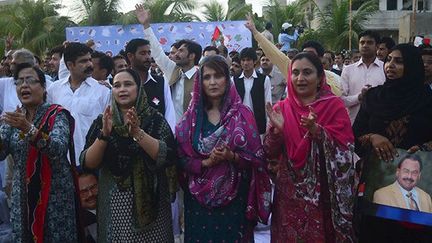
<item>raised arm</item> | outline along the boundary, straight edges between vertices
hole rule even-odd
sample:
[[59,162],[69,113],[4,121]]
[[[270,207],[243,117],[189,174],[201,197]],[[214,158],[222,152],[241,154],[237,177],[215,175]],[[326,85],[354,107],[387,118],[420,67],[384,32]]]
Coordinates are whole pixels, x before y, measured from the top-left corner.
[[259,46],[263,49],[263,51],[268,58],[269,58],[272,63],[276,65],[284,76],[285,77],[287,77],[288,73],[288,68],[290,64],[290,59],[283,53],[271,42],[267,39],[266,39],[264,35],[259,32],[256,28],[252,18],[252,15],[248,14],[246,17],[247,21],[245,25],[252,33]]
[[173,71],[175,70],[176,64],[174,61],[170,60],[168,56],[166,56],[164,51],[161,46],[150,25],[151,19],[151,15],[150,11],[144,8],[142,4],[138,4],[135,6],[136,10],[136,15],[139,22],[143,25],[145,38],[150,42],[151,52],[152,56],[157,64],[165,75],[165,76],[170,81]]

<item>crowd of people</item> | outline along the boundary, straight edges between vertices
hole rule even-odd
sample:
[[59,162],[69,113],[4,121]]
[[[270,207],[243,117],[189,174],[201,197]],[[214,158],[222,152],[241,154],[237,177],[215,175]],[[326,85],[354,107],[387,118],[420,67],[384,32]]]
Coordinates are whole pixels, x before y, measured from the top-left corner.
[[[319,41],[309,40],[298,50],[291,47],[302,31],[288,23],[283,23],[278,45],[271,34],[272,24],[268,23],[263,34],[257,30],[249,14],[245,24],[258,44],[258,48],[247,47],[230,53],[224,45],[203,47],[191,40],[185,39],[173,43],[169,52],[165,53],[151,28],[151,13],[141,5],[136,5],[136,16],[144,31],[144,37],[130,40],[121,53],[113,57],[94,50],[94,42],[83,43],[67,42],[52,49],[44,62],[25,49],[8,50],[1,62],[0,95],[0,199],[0,242],[318,242],[431,242],[430,234],[416,227],[365,215],[359,218],[355,210],[358,183],[362,167],[374,153],[383,161],[392,161],[398,156],[396,148],[406,149],[415,160],[417,151],[432,151],[432,46],[428,45],[395,44],[392,39],[368,30],[358,35],[359,48],[351,56],[326,50]],[[416,209],[430,213],[431,207],[413,197]],[[411,191],[414,187],[398,181],[402,190]],[[376,195],[384,201],[383,194]]]

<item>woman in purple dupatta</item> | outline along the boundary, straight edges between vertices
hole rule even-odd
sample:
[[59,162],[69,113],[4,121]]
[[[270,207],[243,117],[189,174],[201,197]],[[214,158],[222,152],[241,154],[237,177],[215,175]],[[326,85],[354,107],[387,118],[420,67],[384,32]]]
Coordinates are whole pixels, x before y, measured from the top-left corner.
[[269,177],[265,168],[264,153],[259,135],[252,112],[243,104],[234,86],[230,82],[228,65],[223,57],[217,56],[211,56],[202,60],[201,65],[199,79],[195,81],[192,99],[188,109],[176,129],[176,135],[179,145],[178,149],[183,186],[185,193],[184,203],[185,207],[185,242],[253,242],[253,228],[258,220],[266,224],[270,210],[270,199],[271,193]]

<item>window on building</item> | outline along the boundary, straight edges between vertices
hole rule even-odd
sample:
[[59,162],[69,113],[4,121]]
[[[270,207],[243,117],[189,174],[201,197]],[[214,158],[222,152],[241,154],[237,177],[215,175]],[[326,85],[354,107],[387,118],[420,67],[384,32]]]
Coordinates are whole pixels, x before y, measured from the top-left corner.
[[387,10],[397,10],[397,0],[387,0]]
[[[403,0],[403,5],[402,10],[411,10],[413,9],[412,4],[413,6],[413,0]],[[425,10],[425,5],[424,0],[417,0],[417,10],[422,11],[420,10]],[[389,2],[388,0],[387,2]]]

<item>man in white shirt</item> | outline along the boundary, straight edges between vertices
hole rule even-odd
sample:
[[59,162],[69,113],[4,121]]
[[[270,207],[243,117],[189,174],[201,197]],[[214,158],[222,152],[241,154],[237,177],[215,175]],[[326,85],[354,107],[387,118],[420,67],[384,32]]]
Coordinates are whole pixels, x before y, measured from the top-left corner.
[[64,59],[66,66],[70,72],[70,76],[54,83],[48,89],[48,102],[54,104],[59,104],[68,109],[75,120],[74,140],[76,164],[79,164],[78,160],[81,152],[84,148],[86,135],[92,123],[105,109],[109,105],[110,99],[110,90],[91,77],[93,70],[93,66],[91,56],[93,50],[81,43],[71,43],[64,49]]
[[272,103],[273,104],[274,104],[281,100],[285,93],[286,85],[286,77],[284,77],[280,71],[275,67],[268,57],[266,57],[264,53],[260,59],[260,67],[258,71],[262,74],[263,74],[269,77],[271,83]]
[[351,122],[353,124],[360,108],[360,105],[364,94],[369,88],[381,85],[385,82],[385,76],[383,66],[383,62],[376,57],[377,47],[380,38],[378,34],[372,31],[365,31],[359,35],[359,48],[361,56],[361,59],[357,62],[347,66],[342,70],[341,80],[343,92],[341,97],[348,109]]
[[171,95],[171,92],[168,84],[163,77],[151,74],[150,68],[151,64],[151,59],[150,41],[143,39],[133,39],[125,46],[125,52],[129,61],[131,68],[138,73],[147,95],[148,102],[151,106],[159,111],[164,116],[174,133],[176,121],[174,106]]
[[184,39],[177,42],[177,50],[172,60],[167,56],[165,54],[150,25],[151,19],[149,11],[145,9],[137,12],[137,17],[139,21],[144,27],[144,34],[146,39],[149,40],[151,49],[152,56],[162,71],[171,88],[172,99],[174,103],[174,108],[176,115],[176,121],[178,122],[181,118],[186,110],[192,97],[191,92],[192,94],[193,83],[197,74],[197,68],[196,66],[201,58],[202,48],[198,43],[190,40]]
[[256,72],[254,68],[254,64],[257,59],[256,51],[252,48],[244,48],[240,53],[240,60],[243,71],[241,75],[237,77],[234,77],[234,82],[237,90],[245,105],[249,107],[253,111],[256,123],[260,134],[264,134],[266,130],[267,124],[267,119],[266,115],[265,106],[268,103],[272,103],[271,83],[269,77]]

